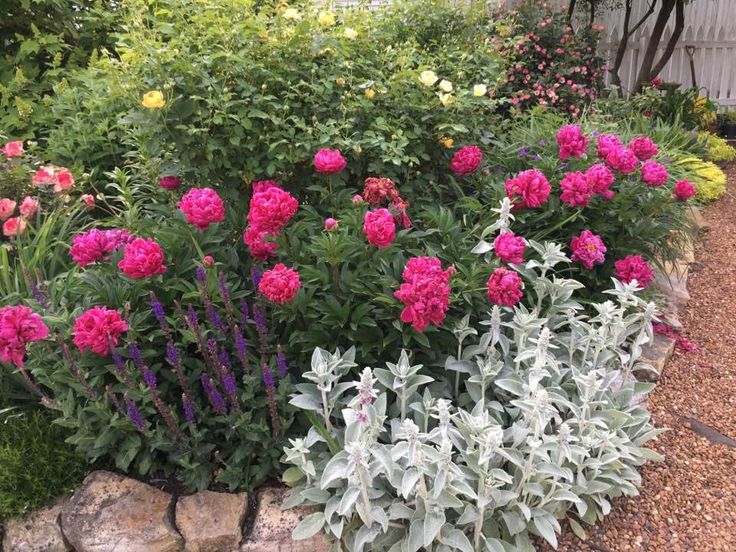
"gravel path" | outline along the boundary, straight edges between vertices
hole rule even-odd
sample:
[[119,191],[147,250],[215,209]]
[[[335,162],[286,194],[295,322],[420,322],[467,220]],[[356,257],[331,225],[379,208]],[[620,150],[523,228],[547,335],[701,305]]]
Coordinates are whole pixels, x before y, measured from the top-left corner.
[[565,552],[611,552],[634,551],[665,552],[736,552],[736,448],[714,443],[700,435],[704,424],[728,437],[736,439],[736,166],[730,169],[727,195],[704,210],[704,214],[709,230],[696,247],[696,263],[692,265],[688,285],[691,301],[680,318],[685,328],[683,334],[702,349],[685,354],[677,352],[666,368],[657,388],[649,397],[655,425],[672,429],[649,446],[665,456],[665,462],[648,464],[643,470],[643,484],[640,496],[617,501],[612,512],[602,524],[588,530],[588,538],[585,544],[569,533],[562,538],[559,550]]

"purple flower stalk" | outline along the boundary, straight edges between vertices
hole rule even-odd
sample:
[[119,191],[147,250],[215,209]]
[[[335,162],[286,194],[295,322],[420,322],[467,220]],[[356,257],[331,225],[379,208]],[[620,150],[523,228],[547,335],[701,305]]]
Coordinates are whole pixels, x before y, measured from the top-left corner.
[[188,322],[193,331],[197,331],[194,329],[199,327],[199,321],[198,316],[195,310],[191,304],[188,305],[187,318]]
[[124,398],[127,410],[127,415],[132,424],[142,432],[144,432],[146,427],[146,423],[144,418],[140,411],[133,401],[126,394]]
[[227,333],[227,329],[222,319],[214,306],[210,302],[206,308],[206,313],[209,320],[213,327],[217,329],[225,337]]
[[157,389],[157,379],[155,375],[152,370],[150,370],[146,365],[142,369],[142,374],[145,382],[148,387],[152,390]]
[[214,387],[208,375],[204,373],[200,377],[200,381],[204,390],[208,397],[211,404],[215,410],[215,411],[224,416],[227,414],[227,408],[224,400],[222,396]]
[[166,352],[166,356],[169,363],[174,367],[178,367],[180,364],[180,357],[177,349],[173,342],[169,341],[167,344]]
[[280,345],[279,344],[278,348],[276,360],[278,374],[281,379],[285,378],[288,373],[288,363],[285,355]]
[[263,372],[263,381],[265,386],[272,389],[274,386],[274,379],[273,374],[270,368],[266,365],[264,365]]
[[259,305],[255,305],[253,309],[253,317],[258,333],[263,335],[267,334],[267,323],[265,314],[262,309]]
[[191,401],[184,392],[182,395],[182,402],[184,417],[187,422],[192,424],[196,422],[196,418],[194,412],[193,406]]
[[244,329],[247,327],[249,315],[249,309],[248,304],[243,298],[240,301],[241,325]]
[[139,370],[143,370],[145,365],[143,361],[140,349],[135,342],[131,342],[128,346],[130,356],[133,361],[135,365]]
[[226,371],[230,371],[231,369],[231,361],[230,357],[228,353],[225,349],[222,349],[219,354],[219,358],[220,364],[224,367]]
[[521,157],[527,157],[528,155],[528,149],[526,148],[521,148],[519,151],[518,155]]
[[24,266],[22,269],[22,271],[27,283],[30,288],[34,298],[44,310],[48,310],[50,307],[50,303],[48,299],[44,293],[40,290],[38,286],[34,280],[31,276],[30,271]]
[[168,335],[168,331],[169,331],[164,308],[160,301],[157,298],[155,294],[151,291],[151,308],[157,320],[162,331]]
[[204,268],[200,266],[199,265],[196,269],[196,279],[200,284],[204,284],[206,281],[206,272]]
[[273,433],[276,434],[280,433],[280,422],[276,403],[274,383],[273,374],[268,363],[264,361],[262,363],[263,379],[266,389],[267,398],[272,425]]
[[111,386],[108,384],[105,388],[106,394],[110,400],[115,409],[121,413],[121,414],[125,415],[125,414],[119,401],[112,390]]
[[251,270],[251,275],[253,284],[256,289],[258,289],[263,273],[261,269],[257,267],[253,267]]
[[235,346],[237,355],[240,362],[245,372],[249,372],[248,357],[247,359],[248,347],[245,338],[239,329],[240,328],[235,328]]
[[111,355],[117,371],[121,375],[127,372],[127,368],[123,359],[119,353],[114,348],[110,347]]

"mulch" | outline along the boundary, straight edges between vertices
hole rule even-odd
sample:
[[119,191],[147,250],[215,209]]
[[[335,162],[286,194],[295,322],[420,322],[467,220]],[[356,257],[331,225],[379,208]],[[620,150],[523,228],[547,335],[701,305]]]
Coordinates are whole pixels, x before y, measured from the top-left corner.
[[565,552],[613,552],[636,551],[661,552],[736,552],[736,384],[736,166],[728,171],[728,189],[723,198],[703,209],[708,229],[696,247],[696,263],[692,265],[688,284],[691,300],[680,318],[684,326],[683,335],[700,348],[693,352],[677,352],[666,368],[657,388],[650,396],[650,408],[655,426],[670,429],[649,446],[666,457],[662,463],[648,463],[642,470],[643,481],[640,496],[618,499],[610,515],[598,525],[587,528],[587,538],[584,543],[568,531],[563,534],[558,550]]

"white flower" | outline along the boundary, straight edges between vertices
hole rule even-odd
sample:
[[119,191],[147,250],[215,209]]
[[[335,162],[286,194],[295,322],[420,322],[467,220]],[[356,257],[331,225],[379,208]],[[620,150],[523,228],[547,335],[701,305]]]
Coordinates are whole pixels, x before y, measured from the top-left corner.
[[287,8],[283,13],[283,17],[288,20],[297,20],[301,19],[301,15],[297,9],[293,8]]
[[344,36],[349,39],[352,40],[358,37],[358,32],[355,30],[351,28],[345,28],[344,32]]
[[448,93],[452,92],[453,90],[453,86],[451,82],[443,79],[439,83],[439,87],[443,92]]
[[419,79],[422,84],[429,87],[433,85],[437,82],[438,78],[435,72],[430,70],[425,70],[420,74]]
[[473,95],[477,97],[481,97],[486,95],[487,93],[487,89],[486,85],[480,84],[478,84],[473,87]]

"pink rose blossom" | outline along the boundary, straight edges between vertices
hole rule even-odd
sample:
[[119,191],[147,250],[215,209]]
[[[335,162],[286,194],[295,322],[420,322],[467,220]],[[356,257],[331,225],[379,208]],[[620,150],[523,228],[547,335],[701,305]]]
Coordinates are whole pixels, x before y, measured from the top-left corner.
[[115,250],[125,245],[135,239],[127,230],[104,230],[94,229],[78,235],[73,238],[70,250],[71,257],[80,267],[85,268],[90,264],[103,260],[108,260],[111,253]]
[[415,257],[408,261],[402,275],[403,282],[398,290],[394,292],[394,296],[405,305],[400,316],[402,322],[412,324],[413,328],[420,332],[424,331],[429,324],[440,326],[445,318],[449,305],[450,288],[449,281],[455,269],[451,267],[443,271],[440,259],[433,257]]
[[9,218],[14,212],[17,205],[16,201],[8,198],[2,198],[0,201],[0,221],[3,221]]
[[207,187],[203,188],[192,188],[182,197],[178,204],[179,207],[188,222],[201,230],[207,229],[210,224],[224,221],[225,217],[225,210],[223,201],[213,189]]
[[364,201],[363,197],[359,194],[354,194],[356,195],[353,195],[351,200],[354,205],[358,205],[363,203]]
[[614,135],[608,134],[601,134],[598,139],[597,154],[600,159],[606,159],[609,153],[619,148],[624,145],[619,138]]
[[273,180],[264,180],[260,181],[256,181],[252,182],[252,190],[253,194],[265,191],[272,187],[280,187],[279,183]]
[[80,200],[84,203],[88,209],[93,209],[95,206],[95,197],[90,194],[84,194],[80,196]]
[[69,191],[73,186],[75,181],[71,172],[66,168],[51,165],[41,167],[32,178],[32,184],[39,186],[53,185],[53,193],[59,193]]
[[640,255],[629,255],[614,263],[616,277],[622,282],[627,284],[635,279],[641,288],[646,288],[654,278],[654,274],[646,260]]
[[547,179],[543,173],[536,169],[530,169],[521,172],[515,177],[506,181],[505,187],[508,198],[514,203],[517,208],[522,208],[527,207],[536,208],[542,205],[546,202],[551,191],[551,187]]
[[323,174],[336,174],[345,169],[347,163],[339,150],[335,149],[323,148],[316,153],[313,160],[316,171]]
[[165,273],[166,269],[163,251],[159,244],[152,239],[136,238],[125,246],[123,259],[118,263],[118,267],[128,276],[134,279],[140,279]]
[[517,236],[511,231],[506,231],[499,234],[494,241],[494,249],[496,256],[504,262],[512,264],[519,264],[523,262],[523,258],[526,246],[524,238]]
[[615,178],[613,173],[602,163],[597,163],[588,168],[585,173],[585,177],[588,182],[592,193],[600,195],[609,200],[610,191],[610,187],[614,182]]
[[23,141],[12,141],[5,144],[0,150],[6,158],[13,158],[22,156],[24,154]]
[[630,141],[629,148],[640,161],[647,161],[658,153],[658,147],[651,139],[645,136],[637,136]]
[[207,267],[212,267],[215,263],[215,261],[213,257],[209,255],[202,257],[202,264]]
[[639,166],[639,162],[635,155],[626,146],[621,146],[614,149],[606,156],[606,162],[609,167],[622,173],[623,174],[629,174],[634,172]]
[[682,201],[686,201],[696,195],[697,191],[695,187],[692,183],[687,180],[680,180],[675,184],[674,191],[674,195],[677,199]]
[[22,217],[26,219],[30,219],[35,215],[38,210],[40,205],[38,199],[30,196],[26,196],[21,203],[19,210]]
[[264,272],[258,286],[259,291],[271,301],[279,304],[283,304],[293,300],[301,286],[301,282],[298,272],[279,263],[272,269]]
[[364,198],[368,203],[374,206],[381,206],[384,202],[391,203],[401,199],[400,195],[395,183],[391,179],[383,177],[367,177],[364,182],[364,190],[360,200]]
[[385,248],[391,245],[395,238],[395,232],[396,228],[393,216],[388,209],[383,208],[373,211],[369,211],[365,214],[363,230],[370,244],[380,248]]
[[450,163],[450,168],[455,174],[460,176],[470,174],[476,171],[479,167],[483,159],[483,155],[480,149],[476,146],[465,146],[455,153]]
[[571,260],[580,262],[586,269],[592,269],[595,264],[603,263],[605,259],[605,254],[607,250],[601,237],[588,230],[583,230],[578,236],[574,236],[570,242],[570,246],[573,252]]
[[338,222],[336,219],[332,218],[327,218],[324,222],[324,228],[328,231],[332,231],[338,228]]
[[26,229],[26,222],[23,218],[19,217],[13,217],[8,219],[4,222],[2,227],[3,233],[6,237],[13,237],[22,234]]
[[489,301],[500,306],[513,306],[519,302],[523,296],[522,287],[522,281],[519,275],[515,272],[502,267],[494,270],[487,282],[487,296]]
[[641,174],[642,180],[648,187],[658,187],[663,185],[666,183],[669,176],[667,169],[662,165],[653,161],[645,161],[641,168]]
[[298,208],[298,201],[289,193],[277,186],[271,186],[262,191],[255,193],[250,200],[250,206],[247,218],[249,224],[261,231],[266,231],[270,233],[278,233],[289,221],[295,215]]
[[243,241],[248,247],[251,255],[256,258],[263,260],[267,260],[275,255],[278,248],[278,244],[272,240],[279,235],[271,234],[264,230],[261,230],[256,227],[248,226],[245,230],[243,236]]
[[562,180],[560,184],[561,190],[561,200],[573,207],[585,207],[588,205],[593,193],[591,186],[583,173],[579,172],[568,172]]
[[7,306],[0,308],[0,361],[7,363],[11,363],[19,367],[23,367],[27,343],[45,339],[49,334],[49,329],[43,322],[40,316],[27,307],[20,305],[15,306]]
[[120,335],[128,329],[128,325],[117,311],[103,307],[94,307],[86,311],[75,320],[73,334],[73,342],[82,353],[88,350],[101,356],[107,356],[110,352],[110,348],[117,346]]
[[567,160],[573,157],[579,158],[584,156],[587,150],[588,138],[583,134],[579,125],[564,125],[558,132],[556,138],[559,149],[559,158],[562,160]]
[[181,180],[177,176],[173,175],[165,175],[160,177],[159,182],[159,186],[165,189],[170,190],[175,190],[181,186]]

